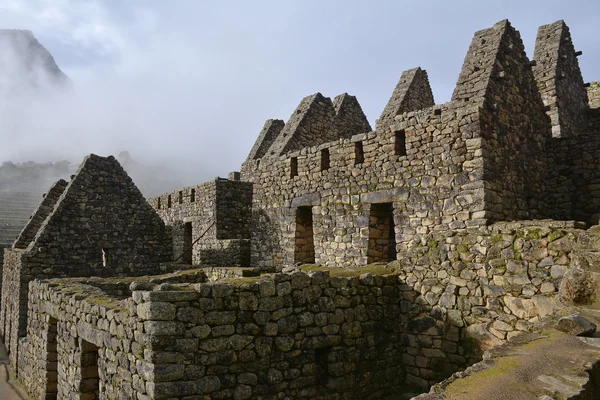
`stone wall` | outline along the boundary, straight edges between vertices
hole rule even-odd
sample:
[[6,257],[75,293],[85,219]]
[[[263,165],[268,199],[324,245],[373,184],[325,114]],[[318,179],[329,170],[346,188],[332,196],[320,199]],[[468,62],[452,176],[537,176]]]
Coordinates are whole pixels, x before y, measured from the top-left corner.
[[563,138],[576,136],[586,130],[586,121],[588,105],[588,100],[577,58],[580,53],[576,53],[569,30],[563,20],[539,27],[537,35],[534,57],[536,64],[533,68],[539,90],[548,109],[547,113],[551,120],[552,128],[552,136],[556,138]]
[[54,207],[67,186],[67,182],[61,178],[49,189],[48,193],[44,196],[43,200],[30,218],[30,220],[18,237],[13,245],[14,248],[26,249],[33,239],[48,216],[53,211]]
[[[149,340],[138,328],[142,322],[133,318],[125,304],[110,298],[98,288],[80,284],[58,283],[41,283],[31,281],[27,337],[23,339],[20,347],[18,369],[19,380],[32,399],[60,398],[64,399],[83,398],[150,398],[136,396],[145,394],[152,384],[152,370],[149,358],[156,356],[150,351],[146,350]],[[97,397],[101,387],[103,397]]]
[[[111,398],[118,393],[129,398],[154,399],[186,399],[190,396],[209,396],[215,399],[272,399],[284,396],[327,399],[380,398],[407,384],[431,384],[459,367],[455,362],[465,358],[458,346],[460,332],[456,327],[446,332],[433,318],[417,318],[419,307],[411,302],[416,295],[398,280],[397,271],[379,268],[349,271],[342,276],[332,276],[326,271],[280,273],[268,276],[189,285],[131,283],[132,298],[120,300],[112,298],[96,287],[72,280],[35,281],[31,283],[27,338],[22,340],[19,365],[19,379],[32,398],[44,398],[45,390],[57,392],[66,398],[100,388],[104,396]],[[409,359],[409,377],[418,374],[424,378],[416,379],[406,378],[405,363]],[[452,352],[458,359],[443,359]],[[417,356],[416,347],[424,348]]]
[[552,313],[560,306],[557,302],[558,287],[564,274],[570,268],[572,252],[581,234],[585,233],[580,223],[549,221],[526,221],[510,223],[497,223],[486,228],[469,233],[442,233],[433,235],[413,244],[412,249],[397,262],[406,273],[406,283],[421,296],[414,301],[424,306],[431,315],[445,315],[446,323],[460,327],[467,327],[468,335],[474,337],[484,347],[499,344],[500,340],[509,339],[520,331],[526,331],[541,318]]
[[487,217],[494,221],[498,221],[539,218],[544,215],[545,206],[544,185],[547,164],[546,159],[545,140],[550,137],[550,124],[544,112],[544,107],[533,76],[519,33],[505,20],[496,24],[491,28],[477,32],[473,39],[467,55],[452,100],[477,104],[482,108],[480,122],[483,175],[481,179],[484,185]]
[[377,130],[386,130],[393,123],[396,116],[407,112],[414,111],[433,106],[434,102],[433,94],[429,84],[427,72],[419,67],[402,72],[401,77],[376,124]]
[[44,279],[58,277],[81,276],[107,276],[155,274],[160,272],[159,262],[171,259],[170,238],[164,224],[150,206],[114,157],[102,157],[91,155],[86,157],[58,200],[52,211],[40,226],[31,243],[24,249],[7,249],[4,256],[2,295],[2,309],[0,313],[0,335],[5,341],[13,362],[17,355],[17,338],[24,336],[26,327],[28,283],[35,278]]
[[[242,179],[253,182],[254,192],[252,246],[252,265],[290,265],[294,263],[296,217],[297,207],[312,207],[315,253],[316,263],[329,266],[366,265],[369,236],[369,209],[371,203],[394,203],[394,215],[397,251],[406,250],[406,243],[416,234],[424,234],[438,230],[458,229],[485,224],[485,212],[481,179],[480,141],[476,140],[479,130],[478,108],[460,107],[455,102],[400,115],[390,131],[366,133],[342,140],[304,149],[280,158],[263,158],[259,165],[243,170]],[[329,168],[321,170],[322,149],[328,149]],[[397,154],[396,140],[404,140],[405,154]],[[356,146],[362,147],[363,162],[357,159]],[[291,163],[294,159],[297,164],[297,175],[292,176]]]
[[173,250],[175,259],[192,264],[201,264],[209,266],[249,266],[252,192],[252,184],[245,182],[218,178],[213,181],[193,187],[189,187],[169,194],[154,198],[149,201],[166,224],[173,228]]
[[409,386],[425,389],[478,359],[479,345],[483,350],[532,329],[533,325],[556,310],[559,283],[568,269],[579,237],[587,233],[574,222],[529,221],[514,223],[499,223],[467,233],[438,232],[420,239],[397,262],[350,269],[328,269],[311,265],[257,277],[226,278],[236,275],[236,270],[221,276],[227,279],[207,282],[206,270],[192,270],[150,278],[88,279],[63,279],[31,283],[27,337],[22,340],[19,355],[19,378],[35,398],[42,398],[43,386],[31,382],[48,382],[61,393],[76,393],[84,376],[87,387],[96,387],[96,374],[107,396],[120,392],[137,399],[182,399],[192,396],[247,399],[252,398],[274,399],[283,396],[299,398],[382,398]]

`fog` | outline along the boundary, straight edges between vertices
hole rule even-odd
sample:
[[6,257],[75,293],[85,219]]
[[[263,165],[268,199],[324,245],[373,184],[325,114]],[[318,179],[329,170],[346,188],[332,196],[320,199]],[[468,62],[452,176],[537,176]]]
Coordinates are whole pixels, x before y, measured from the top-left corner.
[[257,2],[233,1],[206,2],[182,1],[3,0],[0,4],[0,28],[30,29],[71,81],[67,89],[55,85],[40,65],[35,65],[27,80],[13,78],[23,71],[15,51],[0,40],[0,57],[4,70],[0,82],[0,161],[53,162],[66,159],[77,165],[86,154],[115,155],[126,149],[134,160],[148,166],[149,176],[172,175],[174,185],[193,185],[239,169],[266,119],[277,118],[287,120],[302,97],[319,91],[330,98],[344,92],[356,95],[372,125],[383,109],[403,70],[419,66],[427,69],[437,102],[448,102],[473,33],[507,17],[522,35],[531,58],[537,26],[563,18],[569,24],[576,48],[584,53],[579,59],[586,81],[600,79],[596,67],[600,61],[599,28],[600,6],[596,1],[578,2],[576,6],[559,1],[499,2],[493,3],[470,1],[412,3],[393,1],[368,2],[333,0],[325,2],[318,0],[298,2],[265,1]]

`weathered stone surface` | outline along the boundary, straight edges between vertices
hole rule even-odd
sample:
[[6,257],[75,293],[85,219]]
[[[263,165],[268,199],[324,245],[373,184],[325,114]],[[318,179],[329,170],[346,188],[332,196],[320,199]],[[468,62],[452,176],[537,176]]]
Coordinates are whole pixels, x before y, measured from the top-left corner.
[[580,315],[573,314],[568,316],[562,317],[558,322],[555,327],[555,329],[565,332],[571,335],[580,336],[590,336],[594,334],[596,330],[596,325],[584,317]]
[[561,301],[567,304],[590,304],[597,298],[596,287],[596,280],[592,274],[579,268],[570,268],[564,275],[559,288],[559,294]]

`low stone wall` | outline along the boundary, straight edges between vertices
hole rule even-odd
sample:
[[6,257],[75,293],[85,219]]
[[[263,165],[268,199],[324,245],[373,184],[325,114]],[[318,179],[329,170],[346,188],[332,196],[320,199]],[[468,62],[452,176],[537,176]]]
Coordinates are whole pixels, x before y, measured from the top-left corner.
[[[433,318],[412,320],[411,299],[415,298],[406,285],[399,284],[398,274],[382,267],[345,271],[346,276],[330,276],[327,271],[299,271],[256,277],[245,277],[210,283],[178,284],[135,282],[129,286],[133,297],[121,300],[110,297],[96,285],[119,294],[124,282],[93,282],[94,286],[71,279],[31,282],[27,337],[21,340],[17,376],[32,398],[44,398],[44,388],[65,397],[101,387],[107,397],[121,395],[141,399],[181,399],[204,395],[216,399],[277,398],[283,396],[311,398],[380,398],[405,384],[406,347],[423,345],[425,354],[442,362],[445,353],[428,349],[442,346],[444,331]],[[417,357],[415,369],[426,371],[425,360]],[[431,372],[431,383],[440,379]]]
[[146,387],[151,381],[151,368],[147,358],[151,356],[145,352],[149,338],[136,329],[140,322],[128,310],[125,304],[110,298],[98,288],[77,283],[42,283],[34,280],[30,284],[30,299],[27,337],[22,339],[19,350],[18,379],[33,400],[56,397],[66,399],[79,398],[80,393],[92,398],[102,386],[104,398],[149,398],[137,394],[146,392]]
[[[204,394],[216,398],[277,398],[282,396],[332,398],[372,397],[404,384],[402,357],[404,344],[401,339],[402,327],[409,318],[400,311],[401,296],[396,275],[376,276],[368,274],[345,277],[331,277],[324,270],[308,273],[298,271],[290,274],[281,273],[259,278],[246,278],[196,285],[189,292],[175,286],[171,291],[134,292],[133,298],[137,305],[137,316],[144,320],[145,333],[160,338],[151,349],[158,355],[170,354],[156,368],[178,371],[169,382],[156,383],[154,396],[174,398]],[[187,343],[186,348],[176,345],[180,340]]]

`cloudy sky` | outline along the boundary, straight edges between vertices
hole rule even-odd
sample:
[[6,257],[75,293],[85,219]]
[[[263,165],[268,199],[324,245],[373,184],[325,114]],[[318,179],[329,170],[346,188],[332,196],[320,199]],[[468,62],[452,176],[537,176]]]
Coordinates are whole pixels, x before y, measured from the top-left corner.
[[126,149],[139,161],[163,164],[179,172],[185,183],[198,183],[239,168],[267,118],[287,119],[303,97],[319,91],[329,98],[344,92],[356,95],[372,125],[381,112],[403,70],[418,66],[427,69],[437,103],[448,102],[473,33],[507,17],[522,34],[529,57],[533,52],[537,27],[563,18],[570,27],[576,48],[584,53],[579,59],[585,81],[600,80],[600,1],[454,1],[318,0],[286,1],[102,0],[0,0],[0,28],[31,29],[39,41],[52,53],[58,65],[74,82],[75,94],[68,99],[52,100],[10,114],[27,122],[0,123],[2,142],[0,158],[18,161],[33,159],[44,161],[68,157],[75,163],[86,153],[113,154]]

